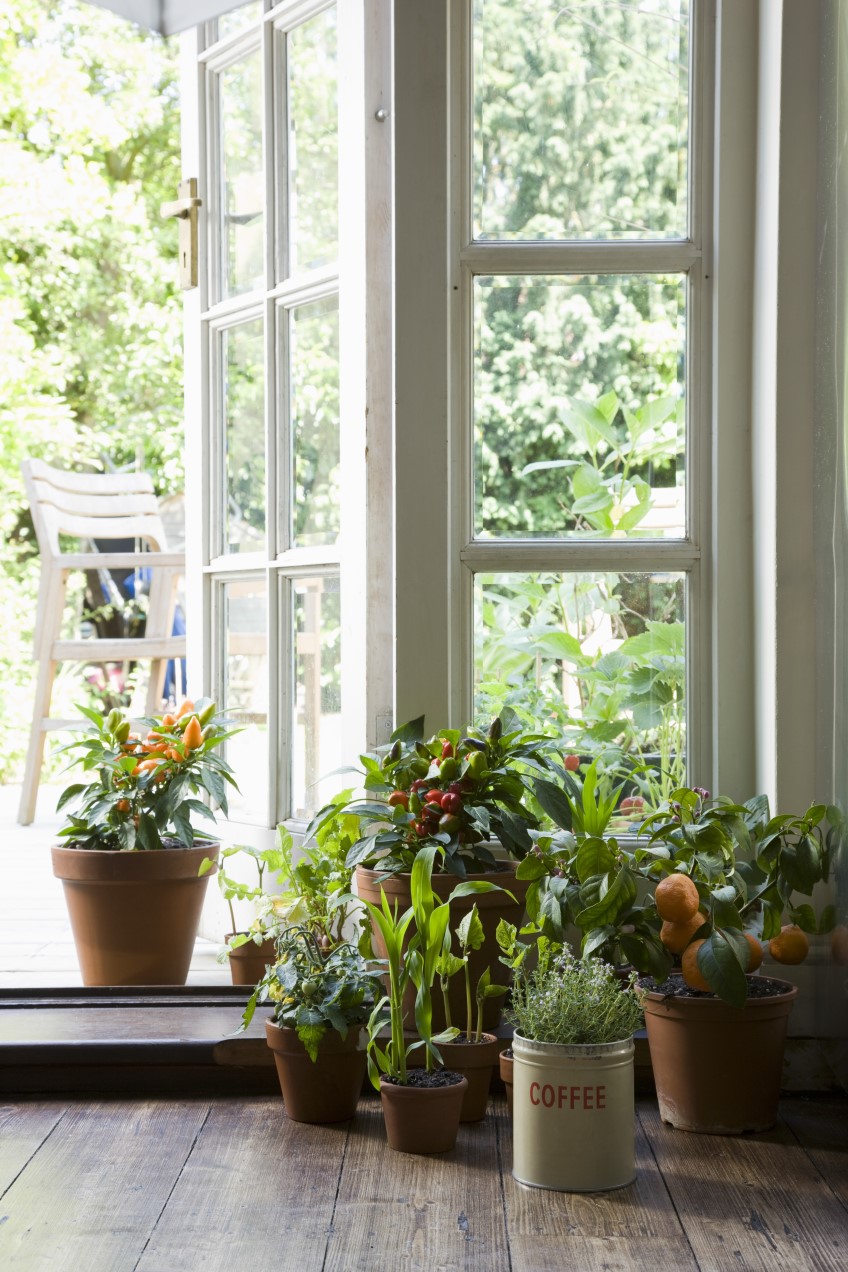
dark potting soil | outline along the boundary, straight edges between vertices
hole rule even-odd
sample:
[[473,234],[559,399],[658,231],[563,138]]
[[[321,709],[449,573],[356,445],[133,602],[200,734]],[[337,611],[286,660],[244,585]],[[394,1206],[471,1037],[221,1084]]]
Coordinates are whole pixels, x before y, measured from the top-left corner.
[[[666,996],[708,1000],[717,998],[715,994],[692,989],[685,982],[681,976],[673,974],[661,983],[657,983],[652,977],[642,977],[639,983],[641,987]],[[748,988],[748,998],[765,998],[785,993],[789,987],[787,982],[759,976],[749,976],[747,980]]]
[[487,1041],[485,1037],[478,1039],[474,1036],[469,1037],[466,1033],[461,1033],[452,1039],[451,1038],[451,1043],[455,1044],[486,1045]]
[[[421,1069],[413,1069],[408,1071],[406,1085],[415,1088],[433,1088],[450,1086],[462,1081],[462,1075],[450,1070],[438,1070],[428,1071]],[[394,1085],[402,1085],[390,1077],[384,1077],[383,1081]]]

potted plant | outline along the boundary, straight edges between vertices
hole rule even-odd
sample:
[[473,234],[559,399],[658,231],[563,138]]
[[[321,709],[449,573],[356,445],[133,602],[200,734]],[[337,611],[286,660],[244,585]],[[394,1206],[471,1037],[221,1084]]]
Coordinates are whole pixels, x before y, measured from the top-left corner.
[[85,985],[184,984],[188,972],[208,877],[197,877],[202,859],[218,855],[215,840],[192,826],[192,814],[214,821],[215,813],[197,797],[205,793],[226,814],[228,785],[236,786],[229,766],[215,751],[232,733],[211,702],[203,699],[196,704],[186,700],[176,713],[144,720],[146,736],[132,732],[130,721],[116,708],[105,717],[93,709],[80,708],[94,728],[64,749],[76,754],[89,780],[68,785],[57,802],[68,818],[59,834],[64,843],[52,849],[53,872],[62,881]]
[[[227,903],[230,919],[230,931],[225,934],[225,948],[218,961],[228,960],[233,985],[256,985],[264,975],[267,966],[275,961],[276,955],[274,938],[280,926],[271,906],[270,898],[264,888],[264,878],[266,869],[277,875],[282,868],[284,860],[279,848],[261,849],[247,845],[231,845],[221,851],[218,861],[217,878],[219,889]],[[254,884],[236,879],[223,868],[223,861],[234,856],[253,860],[258,881]],[[255,907],[261,907],[246,929],[237,925],[234,901],[253,903]],[[214,868],[216,862],[211,858],[205,856],[197,872],[202,876]]]
[[[467,1081],[461,1074],[442,1068],[438,1044],[449,1040],[457,1031],[453,1029],[435,1033],[433,1028],[431,991],[450,913],[448,902],[438,902],[430,883],[436,847],[423,848],[412,866],[412,905],[401,914],[391,907],[384,891],[379,906],[364,902],[375,929],[379,931],[387,969],[388,991],[378,1002],[369,1021],[368,1070],[372,1084],[380,1093],[389,1146],[397,1151],[424,1154],[444,1152],[454,1148]],[[405,1002],[408,986],[415,991],[415,1030],[408,1029]],[[424,1049],[424,1068],[410,1068],[407,1062],[412,1052]]]
[[296,1122],[329,1123],[347,1120],[354,1116],[366,1073],[367,1023],[381,984],[368,970],[358,949],[346,942],[327,948],[312,929],[293,925],[278,935],[278,959],[265,973],[246,1006],[241,1028],[248,1027],[258,1002],[274,1002],[273,1016],[265,1022],[266,1038],[274,1056],[287,1116]]
[[[448,941],[437,962],[436,969],[440,984],[448,1030],[453,1026],[448,988],[452,977],[462,971],[465,990],[465,1030],[439,1046],[447,1067],[464,1075],[469,1083],[461,1111],[461,1122],[480,1121],[485,1115],[492,1073],[498,1058],[498,1040],[496,1036],[483,1030],[484,1005],[489,999],[502,997],[509,991],[507,986],[492,983],[490,969],[486,967],[479,979],[473,994],[469,963],[471,952],[483,945],[484,933],[476,902],[455,929],[461,956],[451,954]],[[476,1026],[473,1013],[476,1000]]]
[[610,966],[595,958],[578,961],[570,951],[551,944],[542,948],[536,968],[517,974],[506,1016],[514,1028],[513,1100],[514,1178],[525,1184],[562,1191],[599,1191],[622,1187],[635,1179],[634,1127],[633,1032],[641,1022],[642,1012],[635,972],[623,985]]
[[788,964],[801,962],[808,951],[807,931],[826,932],[834,925],[834,911],[829,905],[818,919],[810,903],[796,901],[830,876],[830,847],[820,828],[828,809],[812,805],[803,816],[770,814],[767,798],[760,796],[740,805],[726,799],[711,800],[703,789],[680,788],[666,807],[645,821],[648,847],[639,851],[641,870],[654,881],[661,943],[680,961],[680,974],[649,981],[644,1013],[662,1118],[681,1129],[719,1134],[768,1129],[776,1122],[787,1021],[798,989],[787,981],[757,975],[765,941],[774,960]]
[[[435,892],[443,900],[453,893],[453,920],[456,924],[474,902],[456,895],[456,880],[485,879],[498,886],[477,902],[485,940],[469,954],[470,972],[475,983],[498,960],[495,933],[499,920],[521,922],[525,884],[516,880],[515,863],[532,847],[531,831],[540,821],[532,806],[537,773],[546,771],[547,753],[554,741],[540,734],[508,729],[498,717],[485,733],[471,726],[463,732],[444,729],[425,742],[421,719],[399,729],[383,756],[362,755],[364,798],[349,798],[343,807],[359,819],[360,832],[347,857],[348,866],[356,869],[357,895],[378,908],[384,891],[391,907],[405,913],[411,904],[411,872],[418,853],[429,845],[437,849],[432,881]],[[499,1006],[494,998],[487,1000],[483,1028],[493,1028],[499,1017]],[[458,1016],[463,1008],[463,988],[457,981],[451,987],[453,1012]],[[338,815],[337,802],[318,814],[310,830],[317,833],[326,818]],[[373,931],[378,953],[385,958],[378,927]],[[434,1006],[441,1024],[441,1002]]]

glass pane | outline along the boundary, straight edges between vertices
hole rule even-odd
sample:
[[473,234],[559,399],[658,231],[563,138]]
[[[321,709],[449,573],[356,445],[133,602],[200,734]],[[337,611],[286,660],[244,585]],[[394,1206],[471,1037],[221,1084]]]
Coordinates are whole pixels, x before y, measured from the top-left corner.
[[689,28],[689,0],[641,0],[640,4],[589,0],[474,0],[474,235],[484,239],[558,239],[684,237],[686,232]]
[[475,430],[475,534],[481,537],[681,537],[685,534],[684,445],[685,282],[679,277],[625,275],[593,277],[480,277],[475,280],[474,426]]
[[216,39],[221,40],[240,31],[261,17],[263,10],[261,0],[252,0],[252,2],[245,4],[222,15],[217,20]]
[[218,227],[221,261],[221,299],[262,287],[264,280],[264,204],[265,194],[262,160],[262,113],[260,53],[257,49],[219,73],[220,163],[220,222]]
[[305,818],[329,801],[339,788],[339,777],[330,775],[342,765],[340,662],[341,617],[339,577],[319,577],[292,581],[295,657],[294,696],[292,728],[292,815]]
[[229,554],[262,550],[265,542],[265,474],[263,356],[263,323],[260,318],[220,331],[221,349],[220,363],[224,379],[222,396],[223,414],[224,477],[222,495],[224,503],[222,513],[223,551]]
[[336,9],[330,8],[293,30],[288,37],[288,154],[289,178],[289,273],[295,273],[333,262],[337,257],[338,212],[338,154]]
[[293,460],[293,540],[299,546],[335,544],[339,531],[339,475],[340,453],[339,417],[339,351],[338,298],[334,296],[291,310],[289,320],[290,411]]
[[226,743],[226,759],[233,766],[240,793],[233,791],[229,794],[231,819],[266,825],[268,798],[268,671],[266,621],[266,588],[263,580],[249,579],[222,584],[224,645],[224,711],[245,728]]
[[[628,788],[653,806],[686,780],[684,577],[681,573],[598,573],[482,574],[475,577],[475,712],[488,720],[510,706],[527,725],[563,737],[564,750],[585,759],[598,755],[628,775]],[[633,771],[642,764],[646,772]]]

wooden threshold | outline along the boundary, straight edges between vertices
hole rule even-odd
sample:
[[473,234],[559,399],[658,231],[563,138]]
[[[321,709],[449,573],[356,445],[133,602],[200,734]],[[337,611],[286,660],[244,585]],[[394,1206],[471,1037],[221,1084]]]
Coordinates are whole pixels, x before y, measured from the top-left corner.
[[26,989],[0,990],[0,1094],[74,1093],[147,1094],[271,1094],[278,1088],[273,1058],[265,1042],[264,1023],[269,1009],[259,1009],[247,1032],[236,1034],[249,993],[242,987],[137,987],[119,988],[63,988],[36,994]]

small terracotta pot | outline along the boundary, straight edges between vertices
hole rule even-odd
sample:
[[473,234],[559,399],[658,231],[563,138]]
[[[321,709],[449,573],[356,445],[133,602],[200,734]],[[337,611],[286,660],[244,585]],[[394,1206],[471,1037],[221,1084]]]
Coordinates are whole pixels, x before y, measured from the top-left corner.
[[485,1117],[492,1072],[498,1058],[498,1040],[493,1034],[483,1033],[480,1043],[454,1042],[439,1045],[445,1068],[462,1074],[469,1084],[463,1100],[460,1122],[477,1122]]
[[62,882],[84,984],[90,986],[155,985],[182,985],[186,981],[208,882],[217,869],[217,865],[200,878],[197,872],[204,857],[215,859],[221,845],[205,843],[201,846],[132,852],[75,849],[62,846],[52,847],[53,874]]
[[381,1079],[381,1099],[389,1146],[394,1150],[418,1155],[447,1152],[454,1149],[463,1101],[468,1084],[464,1076],[460,1081],[448,1086],[427,1088],[400,1086]]
[[507,1099],[508,1112],[511,1119],[513,1115],[513,1074],[514,1058],[510,1048],[500,1053],[499,1062],[500,1077],[505,1086]]
[[[256,985],[265,975],[266,967],[276,962],[276,951],[275,942],[271,939],[266,939],[261,945],[257,945],[251,940],[236,948],[229,951],[228,957],[233,985]],[[236,933],[227,933],[224,940],[228,943]]]
[[[493,983],[507,983],[511,973],[499,963],[500,950],[496,938],[496,930],[501,919],[518,927],[523,920],[528,881],[515,879],[516,864],[512,863],[505,868],[494,872],[468,875],[469,880],[485,880],[504,890],[460,897],[451,903],[450,927],[452,931],[476,903],[484,932],[484,942],[480,949],[470,951],[469,962],[472,985],[476,984],[486,968],[490,969]],[[356,889],[358,896],[380,907],[382,886],[392,909],[396,903],[400,914],[411,905],[411,875],[407,873],[395,874],[381,880],[380,872],[360,866],[356,871]],[[465,984],[463,976],[453,976],[449,985],[450,1014],[454,1020],[463,1020],[466,1009]],[[433,892],[441,900],[446,900],[460,880],[447,872],[432,875]],[[484,1003],[482,1028],[490,1030],[499,1024],[503,999],[491,998]],[[433,1030],[438,1033],[446,1026],[441,994],[434,994],[432,1002]],[[415,987],[410,984],[404,999],[404,1014],[409,1023],[414,1020]],[[377,957],[384,958],[386,953],[380,934],[372,925],[372,940]]]
[[294,1029],[279,1026],[274,1021],[265,1021],[266,1040],[273,1053],[287,1116],[294,1121],[318,1124],[345,1121],[354,1116],[362,1089],[367,1065],[367,1034],[364,1028],[352,1025],[345,1038],[331,1030],[321,1039],[316,1062],[312,1061]]
[[661,1118],[678,1129],[711,1134],[732,1134],[769,1129],[777,1120],[787,1020],[798,992],[797,987],[778,980],[783,992],[767,997],[749,998],[743,1007],[733,1008],[716,997],[688,998],[650,992],[644,1005],[646,1026]]

